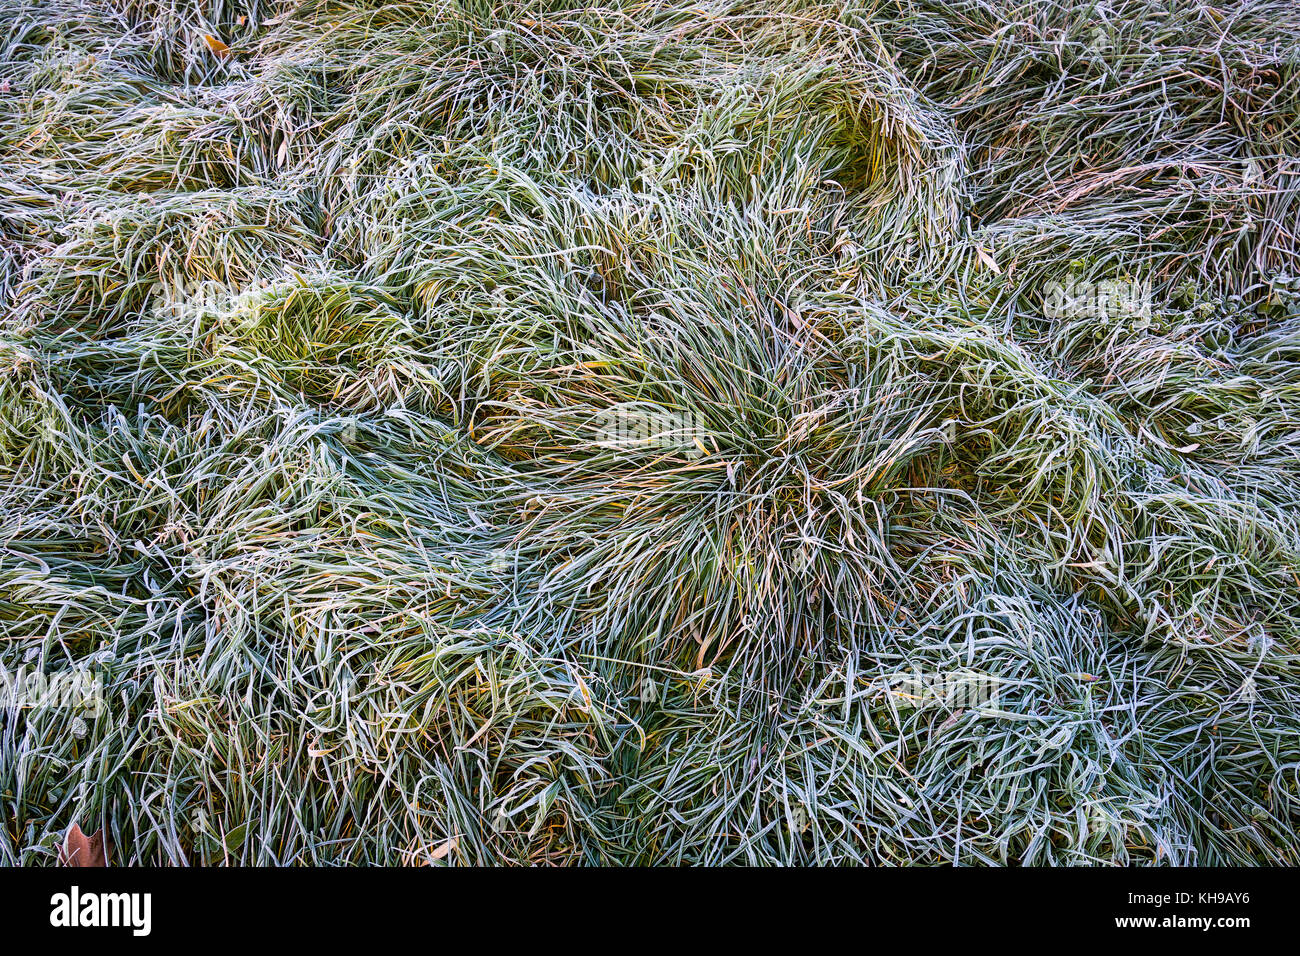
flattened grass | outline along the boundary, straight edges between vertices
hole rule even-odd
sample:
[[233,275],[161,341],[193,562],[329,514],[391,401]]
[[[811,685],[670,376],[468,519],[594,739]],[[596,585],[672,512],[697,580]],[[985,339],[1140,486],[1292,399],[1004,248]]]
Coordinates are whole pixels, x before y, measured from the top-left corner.
[[[1300,810],[1300,295],[1294,213],[1300,186],[1300,20],[1291,4],[855,3],[366,3],[199,4],[1,0],[8,25],[0,59],[0,556],[0,666],[92,671],[103,681],[102,710],[6,709],[0,719],[0,862],[48,865],[68,824],[105,824],[122,863],[1296,864]],[[1140,316],[1053,311],[1052,284],[1135,283],[1149,298]]]

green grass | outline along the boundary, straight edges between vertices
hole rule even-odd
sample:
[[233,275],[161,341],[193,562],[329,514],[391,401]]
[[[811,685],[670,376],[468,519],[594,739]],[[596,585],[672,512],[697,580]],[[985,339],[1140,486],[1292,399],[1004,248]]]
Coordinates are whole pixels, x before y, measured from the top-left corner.
[[[1293,3],[1019,2],[1012,0],[535,2],[0,0],[0,666],[98,674],[102,709],[0,708],[0,864],[50,864],[67,826],[108,827],[116,864],[814,864],[1300,864],[1300,13]],[[1119,283],[1150,296],[1137,312],[1053,308],[1064,283]],[[966,675],[990,694],[948,693]]]

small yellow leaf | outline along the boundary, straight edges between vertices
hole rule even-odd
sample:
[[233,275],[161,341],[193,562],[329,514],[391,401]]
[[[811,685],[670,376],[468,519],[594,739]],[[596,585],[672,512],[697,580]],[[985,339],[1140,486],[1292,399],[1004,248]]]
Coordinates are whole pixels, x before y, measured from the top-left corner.
[[204,39],[208,47],[216,56],[224,58],[230,54],[230,47],[220,39],[212,35],[205,34]]

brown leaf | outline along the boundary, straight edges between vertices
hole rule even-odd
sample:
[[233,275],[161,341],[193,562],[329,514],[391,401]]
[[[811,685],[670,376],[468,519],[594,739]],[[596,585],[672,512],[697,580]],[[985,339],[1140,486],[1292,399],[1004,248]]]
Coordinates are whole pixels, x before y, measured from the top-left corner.
[[459,841],[459,837],[453,837],[436,848],[429,854],[430,861],[434,861],[441,860],[457,848]]
[[998,264],[991,254],[981,247],[976,246],[975,250],[979,259],[986,267],[990,269],[996,274],[1001,274],[1001,270]]
[[59,856],[61,864],[71,867],[108,867],[108,845],[103,833],[102,829],[89,836],[85,835],[77,823],[68,828]]
[[209,49],[217,56],[223,58],[229,56],[231,52],[230,47],[220,39],[212,35],[205,34],[204,39]]

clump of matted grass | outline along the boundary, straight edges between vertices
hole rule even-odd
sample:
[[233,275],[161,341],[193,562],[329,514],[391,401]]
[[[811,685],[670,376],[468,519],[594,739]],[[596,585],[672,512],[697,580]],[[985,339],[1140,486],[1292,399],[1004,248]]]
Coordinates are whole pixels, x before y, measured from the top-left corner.
[[0,667],[94,677],[97,705],[6,708],[0,740],[0,861],[50,864],[69,824],[105,825],[121,863],[1300,863],[1300,288],[1294,218],[1300,181],[1299,20],[1290,5],[915,3],[908,5],[479,3],[163,3],[0,0],[10,26],[0,54],[0,596]]

